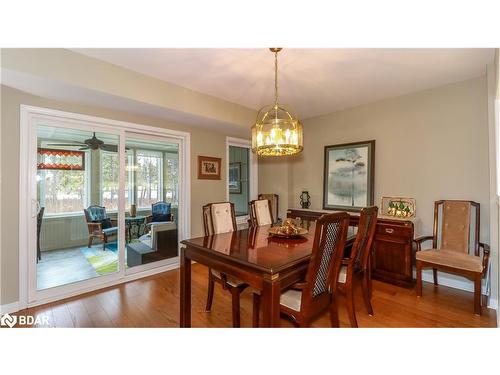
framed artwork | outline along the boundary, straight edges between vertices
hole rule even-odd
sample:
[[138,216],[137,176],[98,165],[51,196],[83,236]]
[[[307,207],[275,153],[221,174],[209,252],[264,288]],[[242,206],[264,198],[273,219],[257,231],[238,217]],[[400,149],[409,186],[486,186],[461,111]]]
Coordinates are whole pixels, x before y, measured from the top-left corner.
[[242,192],[241,179],[241,162],[231,162],[229,165],[229,193],[234,194],[241,194]]
[[210,157],[204,156],[198,156],[198,179],[202,179],[219,180],[222,178],[220,176],[221,172],[221,158]]
[[375,155],[375,140],[371,141],[325,146],[323,202],[323,208],[326,209],[348,211],[359,211],[364,207],[373,205],[374,201],[374,177]]

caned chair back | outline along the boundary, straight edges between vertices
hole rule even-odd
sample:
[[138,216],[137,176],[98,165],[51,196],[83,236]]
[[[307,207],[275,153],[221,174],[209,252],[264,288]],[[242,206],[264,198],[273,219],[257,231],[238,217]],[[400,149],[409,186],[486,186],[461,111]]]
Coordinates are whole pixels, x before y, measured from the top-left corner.
[[261,199],[257,200],[253,200],[249,202],[250,220],[251,225],[255,226],[270,225],[274,223],[273,218],[271,210],[271,202],[267,199]]
[[[472,201],[450,200],[435,201],[434,218],[433,248],[458,252],[468,254],[471,244],[470,232],[472,219],[475,222],[473,247],[474,251],[474,255],[479,256],[479,238],[480,216],[480,204]],[[441,228],[440,236],[438,232],[440,215],[441,217]],[[475,215],[473,215],[473,206],[475,210]],[[438,248],[438,239],[440,238],[440,243]]]
[[327,293],[331,290],[335,290],[346,240],[349,223],[349,216],[346,212],[323,215],[316,221],[315,234],[311,257],[307,272],[306,279],[307,286],[304,290],[301,305],[302,303],[301,311],[305,304],[312,304],[315,299]]
[[279,213],[279,195],[277,194],[272,194],[268,193],[270,194],[259,194],[258,197],[259,200],[264,199],[266,199],[270,201],[272,215],[273,221],[274,222],[278,221]]
[[203,216],[205,235],[210,235],[231,232],[237,230],[234,207],[233,202],[221,202],[217,203],[211,203],[203,206]]
[[362,208],[360,214],[358,228],[355,241],[354,241],[350,257],[354,264],[354,269],[359,270],[366,270],[368,266],[368,262],[371,248],[376,228],[377,221],[378,209],[376,206]]
[[87,222],[94,222],[101,221],[107,218],[106,210],[105,207],[100,206],[96,205],[91,205],[93,206],[90,206],[86,209],[84,209],[84,212],[86,219]]

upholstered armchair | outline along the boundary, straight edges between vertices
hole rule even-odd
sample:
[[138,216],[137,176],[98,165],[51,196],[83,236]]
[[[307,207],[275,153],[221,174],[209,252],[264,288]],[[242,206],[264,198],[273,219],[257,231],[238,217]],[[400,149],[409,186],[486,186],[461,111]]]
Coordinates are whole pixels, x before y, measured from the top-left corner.
[[271,202],[267,199],[261,199],[257,200],[253,200],[249,202],[249,210],[250,214],[249,225],[251,226],[255,226],[270,225],[274,223],[273,218],[271,207]]
[[93,239],[96,238],[102,242],[103,246],[103,250],[106,250],[105,246],[110,236],[117,235],[118,230],[117,223],[117,219],[111,219],[107,216],[105,207],[100,206],[96,205],[93,205],[84,210],[85,218],[87,223],[89,235],[88,242],[88,247],[92,246]]
[[[213,203],[203,206],[203,218],[205,234],[207,236],[218,234],[233,232],[237,230],[237,226],[235,217],[234,204],[231,202],[221,202],[219,203]],[[211,311],[215,284],[216,282],[222,285],[222,289],[230,291],[232,298],[232,309],[233,327],[240,327],[240,295],[249,285],[233,277],[220,272],[220,271],[210,268],[208,274],[208,291],[206,307],[206,311]]]
[[[488,269],[490,249],[488,245],[480,242],[480,204],[472,201],[448,200],[435,201],[433,235],[415,239],[416,249],[417,295],[422,297],[422,268],[433,268],[434,285],[438,286],[438,270],[464,276],[474,281],[474,313],[481,316],[481,280],[486,274]],[[422,243],[432,240],[432,248],[422,250]],[[438,229],[441,221],[440,232]],[[471,231],[473,236],[471,240]]]
[[145,222],[146,232],[149,232],[151,228],[151,225],[156,224],[161,224],[173,221],[173,216],[171,212],[171,203],[167,203],[162,201],[152,204],[151,209],[151,215],[147,216]]

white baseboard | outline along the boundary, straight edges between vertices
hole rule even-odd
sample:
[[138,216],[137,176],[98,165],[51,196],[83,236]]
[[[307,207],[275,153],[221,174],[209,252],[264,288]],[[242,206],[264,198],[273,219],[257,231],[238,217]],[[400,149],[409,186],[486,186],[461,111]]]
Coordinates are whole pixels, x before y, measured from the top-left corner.
[[0,315],[13,313],[16,312],[20,310],[20,306],[19,301],[14,302],[9,304],[0,305]]

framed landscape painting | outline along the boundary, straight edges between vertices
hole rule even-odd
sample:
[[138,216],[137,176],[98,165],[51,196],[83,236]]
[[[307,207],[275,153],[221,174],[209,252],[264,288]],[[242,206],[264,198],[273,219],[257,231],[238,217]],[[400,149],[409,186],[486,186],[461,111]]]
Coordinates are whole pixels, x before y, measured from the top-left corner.
[[347,211],[359,211],[364,207],[373,205],[374,199],[374,182],[375,150],[375,140],[371,141],[325,146],[323,204],[324,209]]
[[198,156],[198,179],[203,179],[220,180],[221,168],[221,158],[210,157],[204,156]]

